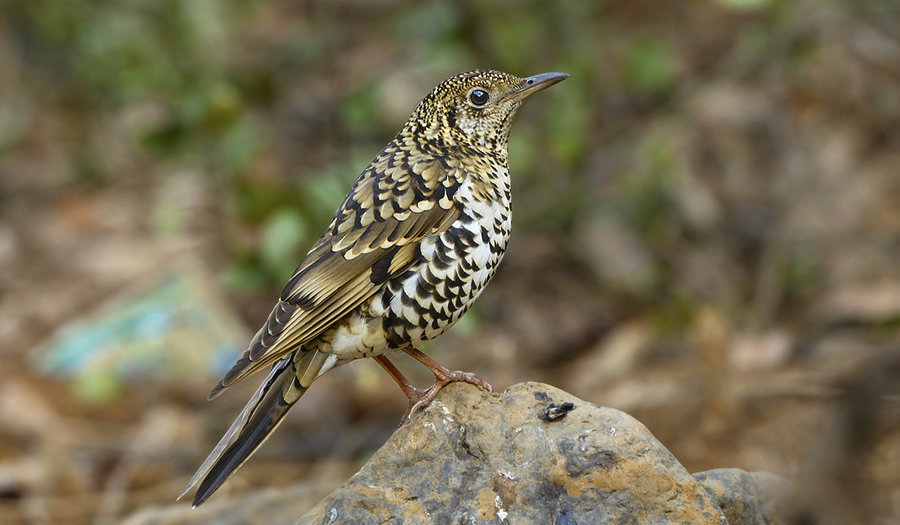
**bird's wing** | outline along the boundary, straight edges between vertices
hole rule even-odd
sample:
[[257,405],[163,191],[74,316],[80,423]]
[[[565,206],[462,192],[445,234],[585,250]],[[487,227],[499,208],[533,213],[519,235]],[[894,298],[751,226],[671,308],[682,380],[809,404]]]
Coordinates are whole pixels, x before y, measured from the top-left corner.
[[462,179],[460,169],[442,158],[412,158],[393,142],[360,175],[336,213],[330,226],[300,264],[285,288],[279,301],[247,349],[209,394],[211,400],[224,389],[313,339],[380,289],[389,278],[405,270],[418,255],[418,244],[425,236],[445,231],[460,216],[453,197]]

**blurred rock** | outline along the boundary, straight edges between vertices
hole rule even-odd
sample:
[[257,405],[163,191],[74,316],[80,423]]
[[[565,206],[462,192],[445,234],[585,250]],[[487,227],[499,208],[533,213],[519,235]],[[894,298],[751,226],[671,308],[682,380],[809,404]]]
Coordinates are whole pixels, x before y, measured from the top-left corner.
[[[892,346],[851,367],[845,377],[841,379],[834,409],[829,412],[806,444],[796,477],[798,490],[788,510],[792,523],[814,523],[822,525],[839,525],[849,523],[897,523],[900,516],[900,457],[897,437],[884,429],[898,427],[898,400],[900,396],[900,348]],[[888,490],[878,490],[879,485],[892,487]]]
[[707,486],[692,477],[644,426],[623,412],[590,404],[553,387],[536,383],[518,383],[503,393],[493,395],[467,384],[455,383],[445,388],[431,405],[398,430],[352,479],[317,505],[298,523],[557,523],[727,523],[720,502],[746,523],[774,523],[774,516],[761,514],[771,510],[772,492],[764,475],[745,477],[734,471],[700,476]]
[[589,253],[585,260],[600,279],[626,291],[634,293],[641,292],[649,287],[657,272],[654,261],[646,246],[632,228],[599,215],[583,222],[583,226],[576,236],[580,247]]
[[739,371],[754,371],[775,369],[784,365],[791,358],[793,341],[791,336],[785,331],[774,329],[763,333],[756,333],[746,332],[735,334],[729,352],[729,361],[732,368]]
[[286,487],[261,490],[239,498],[219,498],[198,508],[191,508],[188,502],[161,507],[145,509],[134,514],[123,521],[123,525],[185,525],[214,523],[218,525],[258,524],[262,525],[292,523],[300,513],[307,509],[326,494],[335,485],[328,480],[324,482],[317,480],[313,482],[304,482]]
[[652,333],[646,323],[638,321],[624,323],[613,330],[589,351],[573,360],[567,372],[569,389],[581,393],[590,392],[607,383],[625,377],[637,367],[652,341]]
[[835,323],[867,323],[883,321],[888,321],[900,315],[900,282],[889,280],[882,280],[882,282],[873,282],[854,285],[847,285],[830,292],[824,299],[820,308],[822,316],[826,322]]
[[728,523],[748,525],[756,524],[767,525],[776,525],[786,523],[779,516],[777,503],[791,488],[789,483],[775,475],[763,472],[748,472],[738,469],[717,469],[693,474],[693,476],[708,492],[725,515]]
[[153,481],[163,483],[177,476],[173,462],[167,461],[175,450],[185,443],[196,443],[201,441],[200,430],[188,414],[179,410],[167,407],[157,406],[146,411],[140,425],[136,427],[124,453],[107,476],[97,504],[93,525],[111,525],[119,523],[124,510],[128,505],[129,488]]

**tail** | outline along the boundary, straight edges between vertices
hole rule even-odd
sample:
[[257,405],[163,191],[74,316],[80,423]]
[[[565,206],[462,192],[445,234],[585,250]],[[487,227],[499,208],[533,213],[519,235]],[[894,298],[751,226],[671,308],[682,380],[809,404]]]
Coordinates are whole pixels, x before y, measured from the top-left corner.
[[315,350],[300,349],[276,362],[263,382],[228,430],[191,479],[178,499],[182,498],[193,486],[200,482],[193,500],[193,507],[200,505],[224,483],[255,451],[275,429],[288,411],[305,392],[318,375],[328,354]]

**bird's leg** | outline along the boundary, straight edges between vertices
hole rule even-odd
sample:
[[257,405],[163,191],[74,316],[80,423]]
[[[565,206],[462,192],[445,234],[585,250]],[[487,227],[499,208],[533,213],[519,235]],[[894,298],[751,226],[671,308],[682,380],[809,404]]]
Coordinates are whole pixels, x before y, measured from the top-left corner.
[[449,383],[458,381],[470,383],[478,386],[490,392],[493,392],[491,385],[486,382],[472,373],[459,371],[451,371],[434,360],[416,348],[404,348],[403,351],[430,369],[435,377],[435,384],[424,391],[418,391],[420,394],[419,398],[414,401],[410,398],[411,404],[406,414],[407,419],[411,413],[420,408],[423,408],[429,404],[440,390]]
[[[408,408],[400,421],[399,427],[408,421],[411,415],[417,408],[427,405],[427,402],[423,405],[423,401],[429,393],[429,390],[422,390],[415,387],[408,380],[390,360],[384,354],[372,357],[395,381],[409,400]],[[431,402],[429,397],[428,402]]]
[[458,371],[451,371],[441,365],[422,352],[414,348],[402,349],[408,354],[431,370],[435,377],[435,384],[425,390],[414,387],[392,362],[384,354],[372,357],[395,381],[409,400],[409,405],[401,421],[401,425],[407,421],[413,412],[428,405],[443,386],[451,382],[460,381],[474,384],[491,392],[493,391],[491,385],[471,373]]
[[395,381],[410,401],[409,408],[402,421],[405,421],[411,412],[413,406],[426,392],[413,386],[409,381],[385,355],[382,354],[372,357]]

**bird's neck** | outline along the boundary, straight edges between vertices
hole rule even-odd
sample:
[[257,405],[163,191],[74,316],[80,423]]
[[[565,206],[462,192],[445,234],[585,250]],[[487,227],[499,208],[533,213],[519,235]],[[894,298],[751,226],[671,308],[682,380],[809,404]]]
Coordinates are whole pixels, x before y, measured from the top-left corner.
[[412,134],[420,133],[428,147],[433,149],[433,153],[438,156],[490,158],[494,164],[506,166],[508,161],[508,136],[482,137],[478,135],[466,133],[454,126],[450,126],[444,123],[436,122],[429,125],[424,125],[419,121],[411,120],[407,125],[408,131]]

